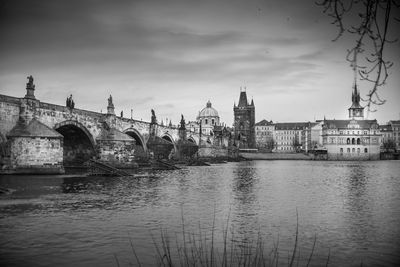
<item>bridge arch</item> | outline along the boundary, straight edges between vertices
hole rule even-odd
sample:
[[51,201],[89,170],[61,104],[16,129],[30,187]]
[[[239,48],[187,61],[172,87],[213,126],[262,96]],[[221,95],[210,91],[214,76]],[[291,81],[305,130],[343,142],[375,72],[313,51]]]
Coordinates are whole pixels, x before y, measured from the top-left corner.
[[146,153],[147,149],[145,140],[138,130],[137,130],[133,128],[129,128],[125,130],[124,133],[130,136],[135,139],[136,143],[136,145],[141,146]]
[[92,158],[96,155],[96,143],[91,133],[87,129],[86,127],[77,121],[67,120],[56,124],[53,129],[63,135],[63,158],[65,167],[74,166],[81,166],[86,161]]
[[175,143],[173,137],[167,132],[161,135],[162,140],[163,139],[170,142],[175,145]]
[[169,132],[166,132],[162,134],[161,137],[163,139],[172,143],[174,147],[175,152],[177,149],[176,144],[172,136]]
[[187,140],[195,144],[196,144],[196,142],[192,136],[190,136],[190,138],[189,136]]

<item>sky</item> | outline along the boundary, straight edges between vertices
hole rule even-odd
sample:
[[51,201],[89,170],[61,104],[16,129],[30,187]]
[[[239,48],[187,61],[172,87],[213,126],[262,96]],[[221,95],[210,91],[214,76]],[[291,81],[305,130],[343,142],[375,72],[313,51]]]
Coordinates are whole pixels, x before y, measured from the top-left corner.
[[[106,112],[107,98],[112,94],[116,115],[123,111],[125,117],[130,117],[132,108],[134,119],[150,121],[151,114],[150,109],[154,109],[159,122],[169,120],[174,124],[179,124],[181,114],[189,121],[195,120],[198,113],[210,101],[219,114],[221,122],[231,127],[233,120],[233,104],[238,102],[241,88],[246,90],[249,101],[253,98],[256,109],[256,122],[265,119],[277,122],[312,121],[316,119],[347,119],[351,100],[353,73],[346,59],[346,50],[352,46],[351,36],[347,35],[332,43],[338,31],[321,7],[316,5],[314,0],[202,0],[160,1],[146,0],[43,0],[39,1],[23,0],[1,0],[0,6],[0,94],[21,97],[25,95],[26,76],[32,75],[36,86],[35,95],[40,101],[64,105],[67,97],[72,93],[76,108]],[[394,64],[390,71],[387,83],[380,91],[380,96],[388,101],[384,105],[376,107],[377,111],[366,114],[369,119],[377,119],[380,124],[400,117],[400,46],[398,42],[386,47],[386,55]],[[360,84],[361,97],[369,91],[368,85]]]

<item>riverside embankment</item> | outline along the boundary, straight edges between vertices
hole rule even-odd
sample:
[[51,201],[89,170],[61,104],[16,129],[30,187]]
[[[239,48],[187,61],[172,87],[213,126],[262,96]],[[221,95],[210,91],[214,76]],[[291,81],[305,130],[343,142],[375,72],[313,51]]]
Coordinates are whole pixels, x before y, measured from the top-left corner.
[[310,154],[296,153],[240,153],[240,157],[241,156],[246,159],[251,160],[313,160],[315,159],[314,155]]

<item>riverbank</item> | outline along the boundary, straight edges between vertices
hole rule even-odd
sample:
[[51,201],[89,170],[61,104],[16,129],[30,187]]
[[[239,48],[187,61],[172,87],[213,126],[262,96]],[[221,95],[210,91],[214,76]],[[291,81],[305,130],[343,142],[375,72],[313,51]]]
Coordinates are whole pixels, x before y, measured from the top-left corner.
[[244,159],[251,160],[314,160],[314,155],[309,155],[301,153],[240,153],[240,157],[241,155]]

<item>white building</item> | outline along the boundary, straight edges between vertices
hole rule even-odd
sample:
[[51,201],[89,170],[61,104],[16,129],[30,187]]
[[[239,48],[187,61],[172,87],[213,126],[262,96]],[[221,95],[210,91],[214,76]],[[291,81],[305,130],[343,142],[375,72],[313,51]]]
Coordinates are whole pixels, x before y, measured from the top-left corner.
[[322,132],[323,146],[327,149],[328,159],[333,160],[375,160],[380,158],[380,153],[381,135],[378,124],[376,120],[364,120],[364,109],[360,104],[360,96],[356,86],[354,86],[354,90],[352,96],[352,105],[349,109],[349,120],[328,120],[324,119],[322,127]]
[[255,131],[256,147],[260,150],[272,150],[274,146],[274,140],[273,138],[274,134],[275,126],[272,121],[268,121],[264,119],[264,120],[261,121],[255,124]]

